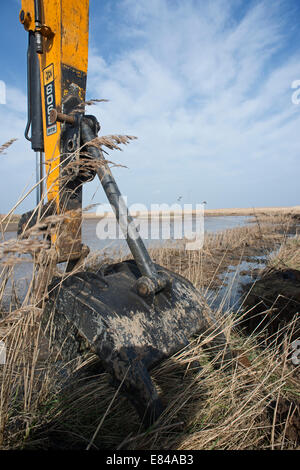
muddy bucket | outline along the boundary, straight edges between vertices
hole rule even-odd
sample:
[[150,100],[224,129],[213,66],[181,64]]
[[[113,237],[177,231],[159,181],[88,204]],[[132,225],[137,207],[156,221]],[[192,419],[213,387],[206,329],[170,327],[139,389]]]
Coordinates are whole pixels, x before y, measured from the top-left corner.
[[[142,298],[137,291],[137,281],[140,277],[140,272],[134,260],[111,265],[100,273],[82,272],[70,276],[63,281],[56,279],[49,287],[49,298],[44,315],[44,322],[52,317],[59,336],[58,340],[63,343],[69,359],[80,350],[80,340],[84,340],[92,351],[98,355],[106,371],[111,374],[115,386],[122,384],[121,391],[125,393],[136,409],[144,425],[149,426],[159,417],[163,410],[158,394],[150,378],[149,371],[162,360],[172,355],[187,345],[193,334],[217,328],[215,320],[207,315],[204,303],[199,293],[190,282],[178,275],[156,264],[156,271],[171,279],[170,287],[151,295]],[[213,344],[216,353],[222,351],[230,359],[226,351],[226,341],[222,331],[214,335]]]

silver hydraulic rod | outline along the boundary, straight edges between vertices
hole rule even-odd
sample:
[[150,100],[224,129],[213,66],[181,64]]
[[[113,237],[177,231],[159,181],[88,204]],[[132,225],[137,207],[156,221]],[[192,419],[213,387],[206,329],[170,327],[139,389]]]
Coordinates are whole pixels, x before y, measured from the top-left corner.
[[126,238],[127,244],[140,271],[142,278],[138,280],[137,290],[143,296],[157,292],[167,286],[168,279],[158,272],[135,225],[133,218],[129,214],[128,209],[115,180],[108,165],[105,161],[102,152],[92,142],[97,135],[93,126],[95,122],[95,118],[90,116],[82,118],[81,123],[81,134],[82,142],[86,144],[86,148],[89,154],[95,161],[99,160],[104,163],[98,167],[96,171],[103,188],[110,203],[115,213],[118,223]]
[[41,202],[43,197],[43,188],[44,190],[43,179],[44,176],[43,171],[43,152],[36,152],[36,183],[40,182],[39,183],[36,188],[36,203],[38,206]]

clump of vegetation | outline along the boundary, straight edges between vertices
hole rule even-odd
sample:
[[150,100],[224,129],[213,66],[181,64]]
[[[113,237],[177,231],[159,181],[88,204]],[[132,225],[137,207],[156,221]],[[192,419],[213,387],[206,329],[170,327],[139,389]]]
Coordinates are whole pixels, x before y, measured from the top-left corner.
[[300,237],[298,235],[290,239],[286,240],[286,242],[281,245],[280,249],[276,255],[272,256],[270,260],[269,267],[271,269],[276,269],[281,270],[292,269],[300,271]]

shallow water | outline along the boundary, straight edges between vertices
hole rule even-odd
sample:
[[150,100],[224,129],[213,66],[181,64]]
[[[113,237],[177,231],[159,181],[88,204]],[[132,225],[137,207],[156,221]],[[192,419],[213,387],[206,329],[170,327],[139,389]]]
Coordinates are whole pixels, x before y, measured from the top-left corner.
[[269,256],[275,252],[275,251],[265,256],[255,256],[252,261],[242,261],[237,265],[232,265],[228,266],[227,271],[218,275],[219,279],[223,282],[218,290],[209,290],[206,296],[210,305],[214,309],[219,309],[223,312],[229,313],[231,310],[237,311],[241,306],[243,302],[243,287],[255,281],[251,273],[253,271],[263,269],[267,264]]
[[[135,219],[136,223],[140,225],[140,233],[147,247],[155,245],[156,246],[167,242],[168,240],[173,241],[177,239],[182,239],[182,235],[183,231],[181,219],[177,218],[170,221],[154,220],[149,228],[146,219]],[[101,240],[97,237],[97,226],[98,222],[94,220],[84,220],[82,231],[83,242],[89,246],[92,252],[99,251],[105,248],[127,248],[125,239],[117,240],[113,239]],[[227,217],[206,217],[204,220],[204,232],[213,233],[220,231],[245,225],[250,217],[238,216]],[[185,229],[189,232],[197,233],[197,222],[191,217],[185,219]]]
[[[125,239],[99,239],[97,236],[97,220],[89,219],[91,220],[84,220],[82,228],[82,235],[83,243],[89,246],[91,253],[101,255],[105,250],[106,256],[117,251],[124,255],[129,251]],[[154,220],[148,232],[148,237],[144,238],[148,227],[145,228],[146,220],[140,220],[136,219],[136,223],[141,222],[140,229],[141,234],[147,247],[170,243],[174,243],[182,231],[178,224],[182,224],[181,219],[175,218],[169,222]],[[214,233],[220,231],[245,225],[248,221],[250,217],[238,216],[226,216],[224,217],[206,217],[204,221],[204,231],[207,233]],[[17,296],[22,299],[31,279],[33,266],[31,262],[17,264],[14,268],[14,275],[13,275]],[[185,228],[190,231],[195,232],[198,225],[194,219],[190,218],[187,222]],[[4,298],[4,303],[6,306],[11,294],[11,282],[9,282],[6,288]],[[17,235],[16,232],[6,232],[4,235],[4,241],[16,239]],[[148,238],[151,233],[152,237]]]

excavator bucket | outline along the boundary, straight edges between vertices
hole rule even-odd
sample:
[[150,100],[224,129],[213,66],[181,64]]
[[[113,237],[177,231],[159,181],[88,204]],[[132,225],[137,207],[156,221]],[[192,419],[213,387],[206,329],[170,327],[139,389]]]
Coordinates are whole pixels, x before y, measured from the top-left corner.
[[[154,366],[187,345],[190,337],[197,332],[215,331],[211,344],[217,353],[222,353],[225,359],[230,359],[230,353],[226,349],[226,339],[213,317],[209,314],[199,293],[190,282],[177,274],[153,263],[127,208],[109,167],[96,141],[100,126],[95,117],[84,114],[88,48],[88,0],[22,0],[20,19],[29,34],[28,61],[29,119],[25,135],[31,141],[33,150],[45,155],[47,194],[48,201],[39,212],[44,218],[48,215],[63,215],[64,223],[59,225],[57,231],[49,237],[56,263],[67,262],[67,276],[53,278],[48,288],[48,296],[43,317],[45,333],[51,335],[52,331],[63,354],[68,360],[76,356],[86,347],[98,355],[104,367],[112,376],[116,385],[130,398],[144,424],[148,426],[160,416],[163,408],[149,374]],[[84,253],[81,237],[82,184],[97,175],[127,241],[133,260],[110,265],[96,273],[74,270]],[[36,222],[35,211],[22,217],[19,228],[19,235]],[[88,173],[83,162],[87,160],[94,163]],[[27,135],[31,125],[31,138]]]
[[59,344],[64,344],[62,354],[67,361],[74,359],[82,348],[83,342],[87,343],[90,350],[98,355],[105,370],[111,374],[115,386],[122,384],[121,392],[125,393],[138,412],[141,420],[146,427],[152,424],[161,414],[163,407],[149,373],[154,366],[186,346],[194,333],[214,331],[210,345],[215,355],[219,354],[223,364],[231,359],[230,353],[226,348],[226,340],[216,321],[208,312],[204,302],[199,293],[187,279],[156,264],[157,272],[163,272],[171,281],[171,286],[153,295],[141,298],[136,289],[136,285],[141,273],[133,260],[129,260],[106,267],[101,273],[81,272],[69,276],[63,281],[56,278],[49,287],[49,298],[44,316],[45,328],[50,330],[53,323],[56,327],[56,333]]

